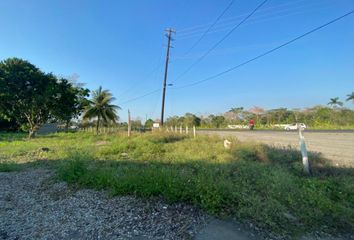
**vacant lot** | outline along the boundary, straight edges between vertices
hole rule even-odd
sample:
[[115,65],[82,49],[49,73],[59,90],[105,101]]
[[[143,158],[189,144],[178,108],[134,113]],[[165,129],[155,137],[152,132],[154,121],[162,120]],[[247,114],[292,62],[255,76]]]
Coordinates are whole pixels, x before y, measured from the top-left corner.
[[320,232],[334,235],[349,236],[354,232],[354,173],[352,168],[335,168],[328,166],[326,160],[315,154],[310,154],[314,167],[314,176],[307,176],[302,172],[301,157],[299,151],[289,148],[277,148],[249,142],[240,142],[234,139],[232,149],[224,149],[223,142],[220,137],[202,136],[193,138],[182,135],[152,134],[136,135],[130,138],[122,135],[112,134],[95,135],[91,133],[50,134],[30,141],[21,135],[1,134],[0,153],[0,171],[19,171],[25,168],[48,168],[55,172],[55,179],[66,181],[71,186],[107,190],[110,195],[132,195],[147,199],[159,197],[171,203],[182,202],[194,205],[211,214],[221,217],[234,217],[251,223],[260,228],[278,235],[291,236],[300,236],[306,233]]
[[[308,150],[311,151],[321,153],[323,157],[331,161],[334,166],[347,166],[354,167],[354,133],[350,132],[305,132],[304,134]],[[223,137],[229,136],[234,137],[242,141],[255,141],[275,146],[291,146],[298,149],[299,143],[298,132],[274,131],[220,131],[200,131],[200,133],[210,134],[212,135],[216,134]]]

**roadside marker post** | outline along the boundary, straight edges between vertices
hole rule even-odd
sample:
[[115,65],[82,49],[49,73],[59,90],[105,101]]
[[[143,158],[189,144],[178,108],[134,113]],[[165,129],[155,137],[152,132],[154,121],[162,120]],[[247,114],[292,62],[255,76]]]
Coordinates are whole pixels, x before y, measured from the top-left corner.
[[196,136],[196,129],[194,125],[193,127],[193,133],[194,139]]
[[303,129],[298,124],[299,136],[300,140],[299,141],[300,149],[302,156],[302,160],[304,168],[304,171],[309,175],[311,175],[311,168],[310,163],[308,157],[307,149],[306,146],[305,139],[302,133]]

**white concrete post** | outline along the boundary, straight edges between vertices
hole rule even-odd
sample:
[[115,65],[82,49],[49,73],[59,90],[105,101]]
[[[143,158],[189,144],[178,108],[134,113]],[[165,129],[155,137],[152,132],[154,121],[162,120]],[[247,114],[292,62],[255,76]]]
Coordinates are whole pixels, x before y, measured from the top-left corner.
[[196,136],[196,129],[194,125],[193,127],[193,133],[194,139]]
[[299,139],[300,150],[302,155],[302,159],[304,170],[306,173],[310,175],[311,173],[311,168],[310,163],[308,157],[306,145],[304,136],[302,134],[302,130],[304,130],[298,124],[299,135],[300,141]]

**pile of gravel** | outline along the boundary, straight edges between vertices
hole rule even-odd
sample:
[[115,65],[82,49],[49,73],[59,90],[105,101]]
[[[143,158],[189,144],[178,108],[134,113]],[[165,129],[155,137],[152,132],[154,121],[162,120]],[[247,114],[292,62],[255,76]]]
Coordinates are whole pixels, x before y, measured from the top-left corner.
[[128,196],[109,198],[105,192],[99,192],[87,189],[75,191],[70,188],[63,182],[59,183],[50,179],[53,174],[50,170],[32,169],[22,172],[0,173],[0,239],[137,239],[191,239],[201,227],[205,226],[207,216],[193,206],[178,203],[170,204],[158,199],[147,200]]

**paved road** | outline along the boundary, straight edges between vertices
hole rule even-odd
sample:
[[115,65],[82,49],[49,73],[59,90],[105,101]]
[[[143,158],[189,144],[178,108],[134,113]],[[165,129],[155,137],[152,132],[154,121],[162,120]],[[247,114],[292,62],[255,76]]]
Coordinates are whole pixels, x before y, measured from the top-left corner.
[[[305,131],[304,134],[307,145],[308,151],[318,152],[322,153],[324,157],[332,161],[335,166],[354,166],[354,131],[346,131],[340,130],[338,131]],[[235,137],[242,141],[256,141],[276,146],[290,146],[298,148],[298,143],[299,139],[297,131],[256,131],[243,131],[215,130],[199,130],[198,133],[217,135],[224,137],[229,136]]]

